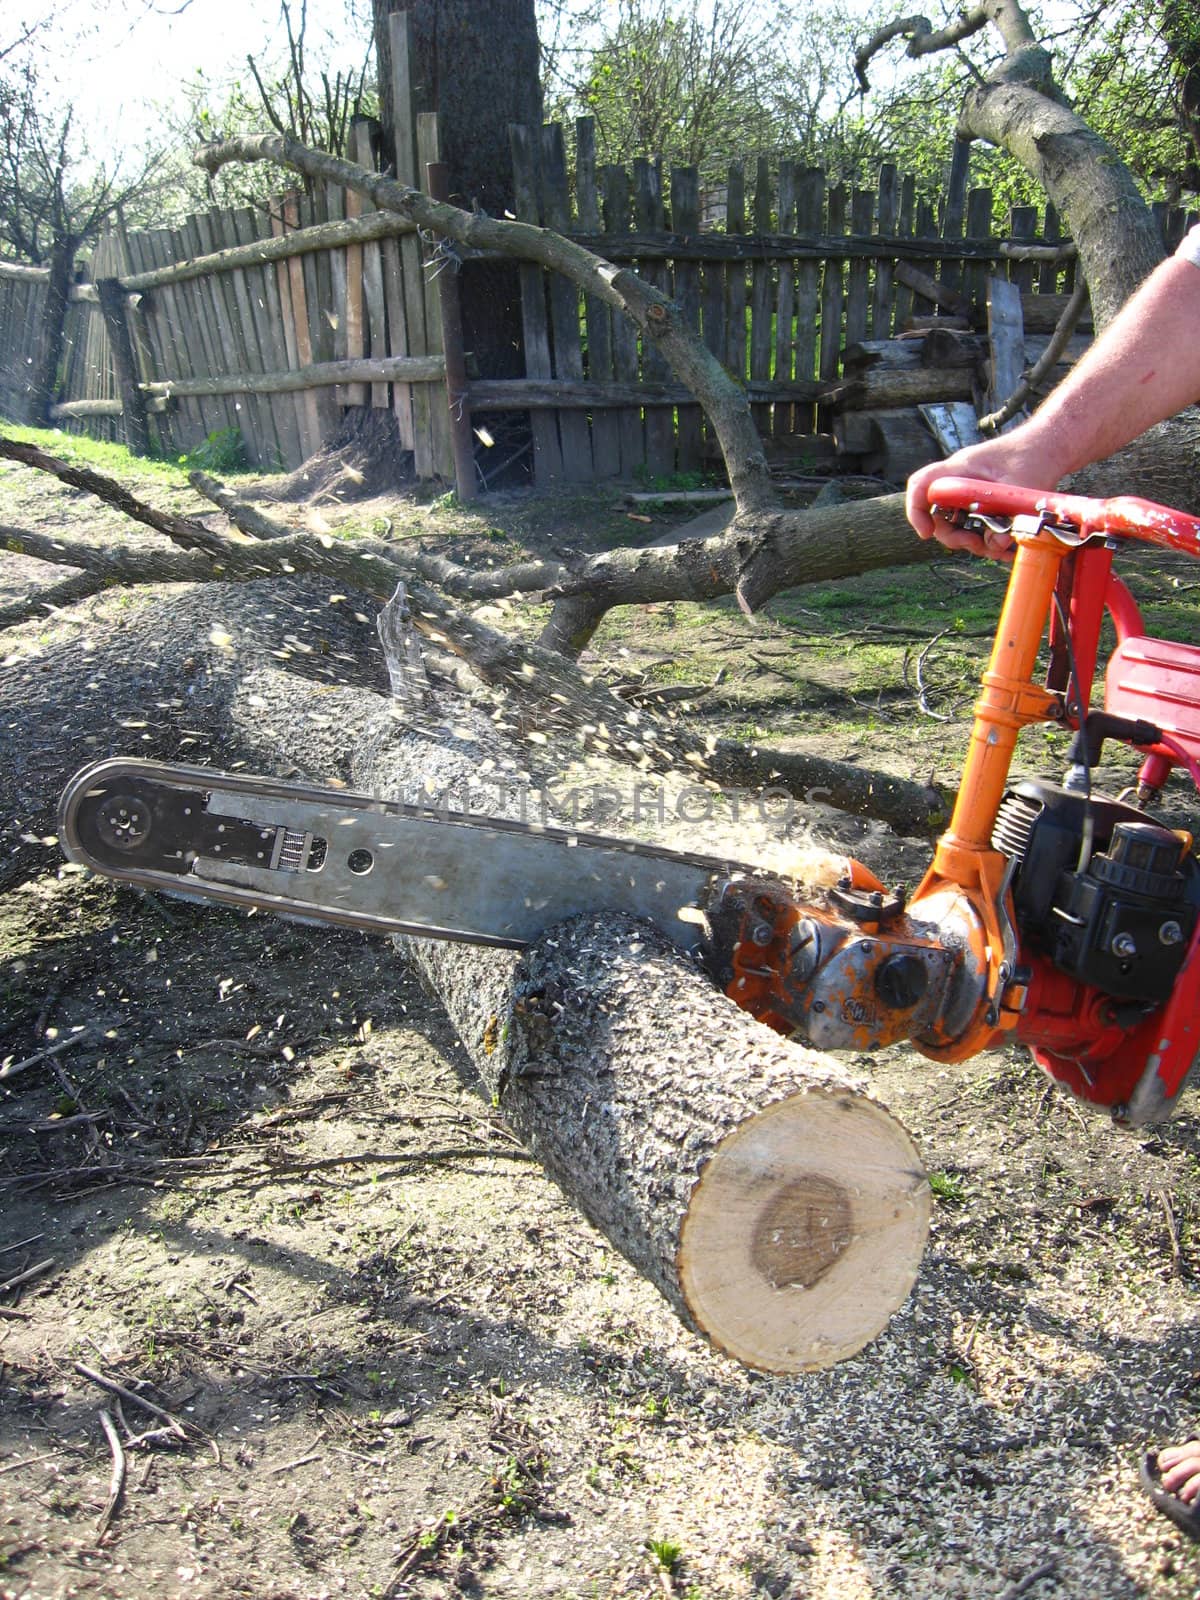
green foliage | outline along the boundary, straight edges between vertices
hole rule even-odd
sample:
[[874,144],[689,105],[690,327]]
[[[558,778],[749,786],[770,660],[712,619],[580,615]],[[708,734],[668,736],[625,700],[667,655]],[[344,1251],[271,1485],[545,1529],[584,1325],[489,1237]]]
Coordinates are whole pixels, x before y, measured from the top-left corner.
[[[267,163],[227,165],[211,178],[194,166],[190,157],[197,143],[272,129],[336,156],[351,158],[348,135],[355,116],[378,117],[380,104],[373,80],[373,36],[368,18],[358,15],[354,0],[347,0],[344,27],[322,33],[308,17],[306,5],[283,0],[279,11],[285,40],[278,53],[269,55],[259,51],[246,55],[246,76],[218,82],[197,68],[192,79],[160,110],[168,144],[162,181],[127,209],[127,219],[135,225],[156,227],[180,221],[190,212],[210,206],[260,205],[281,188],[279,171]],[[349,39],[360,39],[359,64],[352,68],[332,64]]]
[[931,1191],[941,1204],[954,1207],[964,1204],[967,1198],[967,1190],[964,1180],[959,1174],[949,1171],[935,1171],[928,1174]]
[[1111,0],[1099,10],[1098,26],[1088,31],[1069,64],[1064,79],[1079,112],[1116,150],[1136,176],[1150,198],[1178,201],[1184,192],[1200,192],[1200,11],[1188,0],[1150,0],[1137,8]]
[[682,1547],[678,1542],[668,1539],[651,1539],[646,1540],[646,1548],[663,1571],[669,1574],[677,1570],[682,1558]]
[[189,452],[180,457],[180,464],[190,471],[195,470],[218,474],[239,472],[248,469],[244,438],[236,426],[211,431],[204,441]]
[[802,159],[828,142],[827,129],[838,122],[856,24],[847,5],[798,0],[619,0],[604,8],[583,3],[574,7],[542,5],[559,16],[572,8],[577,22],[590,21],[597,32],[583,51],[552,50],[552,71],[545,90],[548,112],[562,118],[588,113],[596,119],[598,158],[603,162],[626,163],[637,156],[661,156],[664,173],[674,165],[696,165],[711,179],[718,179],[731,159],[773,150]]

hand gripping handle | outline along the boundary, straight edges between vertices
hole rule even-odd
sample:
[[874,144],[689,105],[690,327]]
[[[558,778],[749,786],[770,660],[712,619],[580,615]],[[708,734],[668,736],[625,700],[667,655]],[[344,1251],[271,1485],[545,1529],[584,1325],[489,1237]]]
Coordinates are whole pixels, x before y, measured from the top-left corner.
[[1100,499],[982,480],[949,476],[932,480],[927,493],[931,508],[1005,518],[1021,515],[1044,516],[1051,521],[1070,525],[1082,539],[1096,534],[1125,537],[1177,550],[1194,557],[1200,557],[1200,518],[1131,495]]

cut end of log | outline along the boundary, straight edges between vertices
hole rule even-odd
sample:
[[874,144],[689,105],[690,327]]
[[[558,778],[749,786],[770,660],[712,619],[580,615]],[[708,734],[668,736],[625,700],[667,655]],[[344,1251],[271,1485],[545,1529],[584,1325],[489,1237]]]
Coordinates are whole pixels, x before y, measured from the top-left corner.
[[917,1274],[929,1228],[930,1191],[920,1159],[906,1131],[880,1105],[843,1091],[811,1090],[776,1103],[729,1134],[717,1148],[697,1182],[682,1229],[678,1259],[680,1287],[695,1325],[717,1346],[746,1365],[778,1374],[818,1370],[854,1354],[879,1334],[908,1295]]

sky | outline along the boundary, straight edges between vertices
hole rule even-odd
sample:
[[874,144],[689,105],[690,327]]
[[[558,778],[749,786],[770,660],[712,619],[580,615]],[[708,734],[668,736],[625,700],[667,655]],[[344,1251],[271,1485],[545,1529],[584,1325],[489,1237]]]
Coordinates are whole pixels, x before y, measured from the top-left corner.
[[[200,71],[217,86],[237,76],[247,78],[246,56],[249,51],[265,64],[282,58],[287,45],[278,0],[128,0],[120,8],[87,0],[35,0],[21,12],[26,19],[47,18],[49,23],[40,40],[39,78],[57,97],[75,107],[75,125],[84,131],[93,152],[140,144],[139,132],[152,129],[156,105],[181,96],[183,85]],[[345,28],[346,0],[308,0],[309,37],[313,42],[328,32],[346,39],[331,59],[333,67],[361,68],[369,40],[369,24],[360,35]],[[0,48],[13,27],[0,19]],[[293,0],[293,16],[299,17],[301,0]]]

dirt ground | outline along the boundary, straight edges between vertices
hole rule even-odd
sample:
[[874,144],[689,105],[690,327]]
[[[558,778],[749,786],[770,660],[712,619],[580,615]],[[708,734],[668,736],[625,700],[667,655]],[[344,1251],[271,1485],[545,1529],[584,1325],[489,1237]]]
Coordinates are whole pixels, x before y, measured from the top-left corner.
[[[915,1290],[882,1337],[857,1357],[826,1373],[782,1380],[743,1371],[684,1330],[658,1297],[570,1207],[469,1084],[469,1068],[443,1018],[384,941],[147,898],[59,869],[10,892],[0,910],[0,1600],[497,1596],[706,1600],[880,1600],[894,1596],[1177,1600],[1200,1593],[1198,1556],[1139,1493],[1136,1467],[1146,1444],[1194,1429],[1200,1383],[1200,1140],[1193,1089],[1175,1122],[1125,1135],[1057,1093],[1021,1051],[945,1068],[900,1048],[854,1064],[915,1137],[934,1182],[935,1228]],[[731,608],[658,607],[608,623],[595,658],[648,683],[718,683],[697,706],[710,725],[950,780],[960,755],[982,639],[1002,581],[992,568],[955,564],[783,596],[753,632]],[[660,536],[671,513],[633,524],[616,500],[536,509],[515,499],[472,517],[438,506],[371,507],[395,536],[492,549],[544,548],[564,524],[571,543]],[[2,520],[102,528],[107,514],[19,468],[0,475]],[[826,815],[818,823],[891,879],[914,880],[927,846]],[[0,554],[0,585],[13,597],[49,575]],[[1037,736],[1022,759],[1055,772],[1061,747]],[[111,1505],[112,1433],[127,1459],[122,1496]],[[0,651],[37,647],[38,623],[6,633]],[[1144,580],[1164,608],[1174,579],[1156,568]]]

